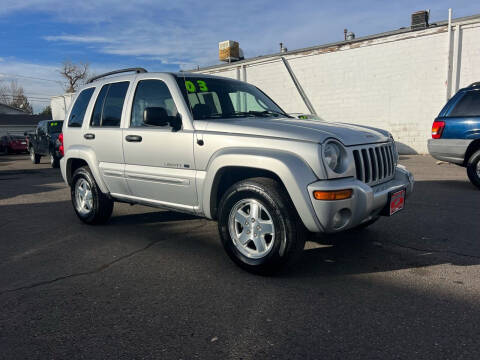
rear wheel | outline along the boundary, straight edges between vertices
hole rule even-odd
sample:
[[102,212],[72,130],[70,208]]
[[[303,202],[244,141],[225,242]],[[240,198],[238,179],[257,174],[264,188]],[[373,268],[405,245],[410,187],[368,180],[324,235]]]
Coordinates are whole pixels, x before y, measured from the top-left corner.
[[250,272],[262,274],[269,274],[295,262],[303,251],[306,235],[306,230],[299,217],[284,188],[277,182],[268,178],[254,178],[238,182],[230,187],[223,196],[219,206],[219,212],[218,227],[224,249],[232,260],[241,267]]
[[30,153],[30,158],[33,164],[39,164],[40,162],[41,156],[35,153],[33,146],[31,146],[29,151]]
[[105,223],[111,216],[114,202],[103,193],[102,193],[88,167],[84,166],[75,171],[72,178],[71,193],[72,204],[77,215],[83,222],[90,224],[98,224]]
[[480,188],[480,150],[479,150],[473,154],[469,159],[467,165],[467,174],[472,184],[473,184],[477,187]]

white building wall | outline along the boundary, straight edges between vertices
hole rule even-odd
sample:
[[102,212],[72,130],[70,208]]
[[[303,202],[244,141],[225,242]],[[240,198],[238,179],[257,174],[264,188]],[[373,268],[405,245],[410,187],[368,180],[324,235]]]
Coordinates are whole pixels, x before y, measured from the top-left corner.
[[459,47],[460,61],[457,61],[457,71],[459,75],[459,87],[461,88],[467,86],[473,82],[480,81],[480,25],[478,22],[477,24],[465,25],[461,27],[460,32]]
[[[427,141],[431,136],[431,124],[445,103],[447,91],[448,42],[447,25],[424,30],[381,37],[350,44],[284,55],[319,116],[328,121],[337,121],[355,123],[383,128],[392,132],[402,153],[427,153]],[[236,78],[238,66],[240,75],[245,67],[247,81],[261,88],[288,112],[308,112],[283,63],[278,56],[265,58],[199,71]],[[455,55],[451,64],[452,78],[452,96],[458,88],[480,80],[480,20],[461,24],[454,23],[452,34],[452,51]]]
[[65,120],[66,113],[67,113],[71,105],[72,99],[73,99],[75,94],[73,93],[68,93],[60,96],[56,96],[51,98],[51,103],[50,103],[52,111],[52,120]]

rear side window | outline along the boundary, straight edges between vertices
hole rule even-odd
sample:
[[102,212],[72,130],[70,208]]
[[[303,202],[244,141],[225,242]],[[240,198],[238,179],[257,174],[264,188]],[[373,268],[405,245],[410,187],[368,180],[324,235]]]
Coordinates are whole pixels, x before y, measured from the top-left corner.
[[78,96],[73,107],[68,120],[68,127],[81,127],[83,122],[84,116],[90,100],[95,88],[89,88],[82,91]]
[[119,127],[125,98],[129,86],[129,82],[120,82],[109,84],[103,86],[97,98],[91,120],[90,124],[91,126],[114,127]]
[[480,116],[480,91],[467,91],[464,95],[458,102],[455,107],[450,113],[449,116],[452,117],[476,116]]

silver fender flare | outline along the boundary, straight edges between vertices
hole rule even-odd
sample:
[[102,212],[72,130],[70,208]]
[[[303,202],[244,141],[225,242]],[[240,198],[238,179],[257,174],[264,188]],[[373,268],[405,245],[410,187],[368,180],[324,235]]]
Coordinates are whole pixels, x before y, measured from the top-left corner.
[[81,145],[73,145],[75,146],[70,146],[64,157],[62,159],[62,174],[66,182],[70,185],[72,179],[67,176],[67,171],[69,168],[71,160],[76,159],[84,160],[87,164],[96,182],[100,189],[104,193],[109,193],[109,191],[103,180],[99,171],[98,161],[94,152],[92,149]]
[[295,154],[290,152],[264,149],[240,148],[227,148],[219,151],[212,156],[207,166],[204,179],[198,178],[197,188],[202,190],[202,194],[199,194],[199,198],[202,199],[202,206],[203,214],[208,218],[212,218],[211,204],[213,184],[217,175],[222,168],[234,166],[239,167],[246,167],[269,171],[277,175],[283,183],[302,221],[308,230],[317,232],[322,228],[315,214],[307,188],[309,184],[318,180],[314,173],[307,163]]

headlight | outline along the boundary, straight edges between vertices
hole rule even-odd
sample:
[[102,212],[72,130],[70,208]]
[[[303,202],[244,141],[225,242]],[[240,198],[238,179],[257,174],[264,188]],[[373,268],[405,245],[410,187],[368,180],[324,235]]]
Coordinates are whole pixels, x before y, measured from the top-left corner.
[[341,173],[341,172],[345,171],[344,166],[345,159],[346,155],[346,152],[341,144],[335,141],[328,141],[324,146],[323,154],[324,160],[327,166],[332,170],[337,173]]

